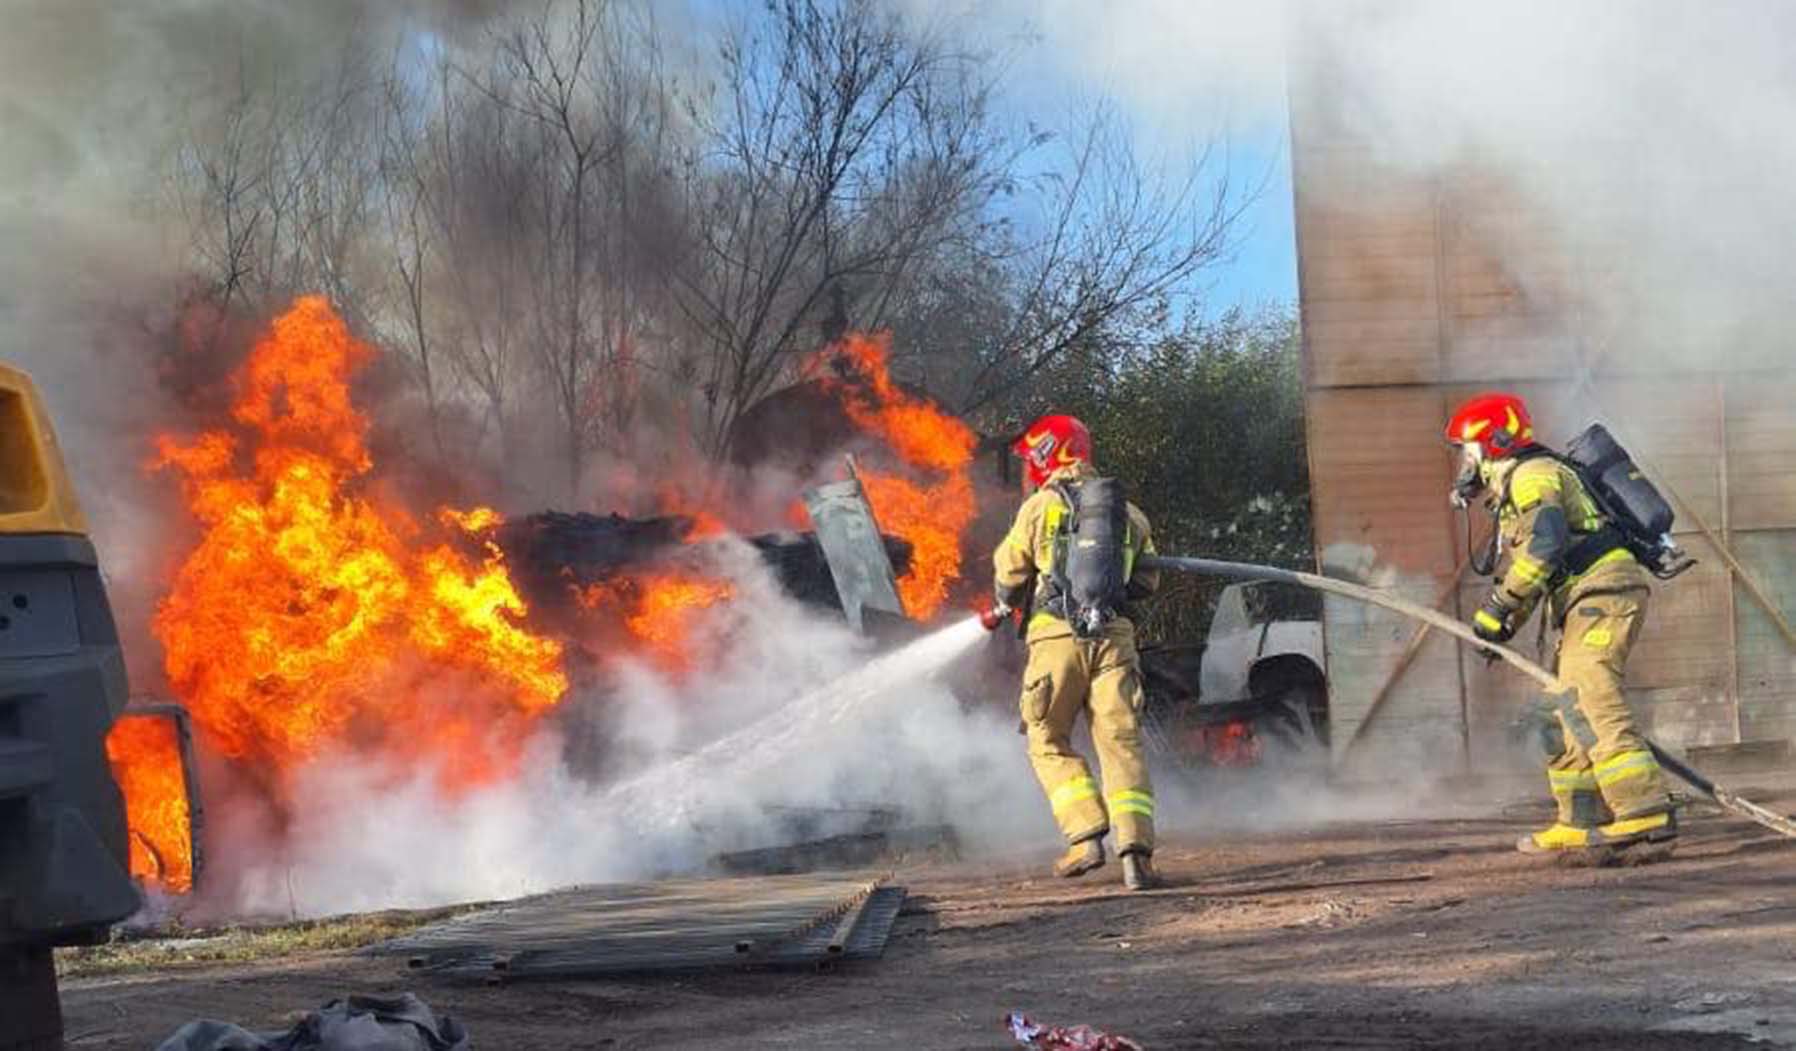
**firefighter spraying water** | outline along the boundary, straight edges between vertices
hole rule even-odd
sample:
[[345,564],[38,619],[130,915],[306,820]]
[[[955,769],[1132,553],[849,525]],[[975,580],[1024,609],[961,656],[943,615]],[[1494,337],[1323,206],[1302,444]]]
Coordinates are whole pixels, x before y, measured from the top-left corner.
[[[1029,650],[1021,697],[1022,718],[1029,745],[1029,758],[1069,847],[1054,867],[1058,876],[1079,877],[1105,864],[1103,837],[1114,830],[1128,888],[1137,891],[1160,883],[1152,865],[1155,801],[1143,753],[1139,719],[1144,697],[1129,602],[1151,595],[1158,578],[1149,570],[1136,571],[1136,558],[1153,551],[1147,518],[1124,496],[1120,482],[1100,476],[1092,465],[1092,441],[1086,427],[1072,416],[1048,415],[1028,427],[1013,449],[1025,462],[1026,481],[1033,489],[995,553],[995,604],[985,623],[994,629],[1013,610],[1021,616]],[[1102,792],[1085,759],[1072,746],[1071,737],[1080,713],[1088,714],[1101,768]]]

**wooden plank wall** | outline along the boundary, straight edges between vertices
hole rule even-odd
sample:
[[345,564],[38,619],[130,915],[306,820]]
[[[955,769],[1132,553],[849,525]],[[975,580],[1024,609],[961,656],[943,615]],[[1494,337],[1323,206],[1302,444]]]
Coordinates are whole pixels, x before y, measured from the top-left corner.
[[[1702,561],[1697,568],[1657,590],[1628,680],[1631,694],[1655,736],[1674,746],[1796,737],[1796,654],[1696,528],[1699,517],[1740,557],[1790,617],[1796,612],[1796,349],[1710,356],[1677,340],[1675,317],[1656,324],[1653,297],[1625,291],[1624,246],[1556,226],[1553,211],[1528,195],[1526,173],[1499,172],[1470,161],[1455,169],[1421,171],[1390,164],[1334,107],[1351,93],[1310,91],[1299,75],[1292,90],[1293,165],[1315,534],[1323,570],[1372,580],[1427,602],[1447,589],[1466,548],[1461,524],[1444,499],[1453,464],[1440,431],[1460,399],[1497,386],[1528,397],[1547,441],[1561,443],[1594,419],[1607,423],[1679,505],[1679,541]],[[1393,616],[1332,599],[1325,607],[1333,734],[1338,759],[1371,771],[1414,762],[1462,768],[1519,763],[1505,728],[1528,690],[1519,677],[1441,640],[1431,641],[1393,689],[1349,757],[1343,754],[1413,633],[1413,625]],[[1467,580],[1443,606],[1462,618],[1482,599],[1489,582]]]

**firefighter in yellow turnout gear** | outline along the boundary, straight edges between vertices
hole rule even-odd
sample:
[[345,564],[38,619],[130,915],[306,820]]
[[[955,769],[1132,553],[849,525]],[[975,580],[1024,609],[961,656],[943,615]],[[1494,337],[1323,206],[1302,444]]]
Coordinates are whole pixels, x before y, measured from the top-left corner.
[[1576,472],[1535,444],[1525,405],[1511,395],[1486,395],[1465,405],[1449,425],[1449,438],[1462,447],[1461,495],[1481,487],[1496,500],[1498,528],[1511,557],[1506,571],[1472,621],[1475,633],[1489,641],[1507,642],[1543,601],[1548,624],[1560,630],[1555,674],[1573,690],[1558,706],[1555,731],[1546,733],[1549,786],[1558,808],[1555,824],[1520,839],[1517,845],[1525,854],[1674,839],[1677,827],[1662,772],[1638,728],[1623,691],[1624,666],[1644,624],[1651,594],[1650,575],[1620,540]]
[[[1093,500],[1091,489],[1102,482],[1092,466],[1089,433],[1072,417],[1048,416],[1034,423],[1017,445],[1035,490],[1025,501],[994,556],[996,597],[1000,612],[1033,604],[1026,630],[1028,656],[1020,704],[1031,763],[1069,848],[1054,867],[1058,876],[1077,877],[1104,865],[1103,836],[1114,831],[1127,887],[1145,890],[1160,883],[1152,865],[1155,799],[1144,757],[1139,722],[1143,696],[1134,625],[1120,608],[1102,619],[1082,620],[1069,601],[1065,573],[1070,547],[1095,542],[1071,531],[1076,502]],[[1156,585],[1155,573],[1132,571],[1135,557],[1153,551],[1146,517],[1131,503],[1119,500],[1121,583],[1129,599],[1144,598]],[[1079,714],[1087,714],[1101,770],[1101,783],[1070,741]]]

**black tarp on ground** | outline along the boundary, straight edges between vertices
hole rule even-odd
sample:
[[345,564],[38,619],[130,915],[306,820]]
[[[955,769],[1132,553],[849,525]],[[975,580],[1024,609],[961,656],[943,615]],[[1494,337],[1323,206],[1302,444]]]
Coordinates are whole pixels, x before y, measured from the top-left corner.
[[253,1032],[236,1025],[213,1020],[189,1022],[158,1046],[157,1051],[466,1051],[470,1046],[466,1031],[448,1015],[439,1017],[421,1000],[409,992],[396,997],[356,996],[331,1001],[285,1030]]

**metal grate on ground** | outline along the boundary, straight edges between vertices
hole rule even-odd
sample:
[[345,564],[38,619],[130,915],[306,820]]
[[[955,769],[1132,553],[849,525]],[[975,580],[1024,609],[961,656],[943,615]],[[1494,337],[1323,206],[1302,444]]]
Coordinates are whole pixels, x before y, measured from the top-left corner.
[[665,881],[580,887],[520,900],[434,924],[366,950],[374,955],[403,956],[414,969],[489,981],[535,978],[609,976],[720,968],[813,966],[880,956],[905,896],[904,888],[885,885],[886,875],[809,874],[792,876]]

